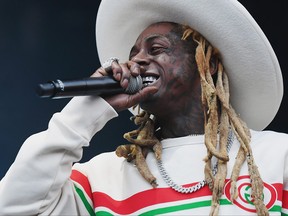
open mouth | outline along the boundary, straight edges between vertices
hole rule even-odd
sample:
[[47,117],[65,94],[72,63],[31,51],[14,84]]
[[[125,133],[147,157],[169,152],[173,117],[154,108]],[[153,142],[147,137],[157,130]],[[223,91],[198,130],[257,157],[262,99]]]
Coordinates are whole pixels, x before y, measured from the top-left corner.
[[153,84],[159,77],[155,76],[144,76],[146,77],[142,77],[143,85],[143,87],[146,87]]

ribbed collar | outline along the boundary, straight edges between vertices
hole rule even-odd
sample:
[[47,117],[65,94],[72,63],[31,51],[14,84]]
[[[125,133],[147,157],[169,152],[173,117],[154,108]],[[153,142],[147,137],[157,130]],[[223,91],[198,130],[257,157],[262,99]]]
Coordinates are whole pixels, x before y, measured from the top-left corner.
[[200,144],[204,144],[204,135],[199,135],[195,136],[189,135],[187,136],[174,138],[170,138],[164,139],[161,141],[163,150],[164,149],[167,148],[177,147],[185,145],[191,145]]

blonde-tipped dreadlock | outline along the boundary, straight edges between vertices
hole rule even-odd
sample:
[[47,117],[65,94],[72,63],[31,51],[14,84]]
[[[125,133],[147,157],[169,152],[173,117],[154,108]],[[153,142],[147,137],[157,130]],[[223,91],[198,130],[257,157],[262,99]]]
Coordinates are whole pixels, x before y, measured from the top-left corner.
[[[224,185],[227,174],[227,163],[229,160],[227,149],[228,135],[231,128],[240,144],[240,145],[231,176],[231,195],[232,201],[236,199],[238,195],[236,184],[241,168],[246,160],[251,182],[252,195],[254,199],[254,204],[258,215],[269,215],[266,207],[262,200],[263,190],[263,183],[253,157],[252,151],[250,146],[251,136],[250,132],[245,123],[239,117],[229,102],[229,86],[228,79],[221,61],[218,62],[217,70],[217,80],[215,85],[210,70],[210,60],[212,56],[217,56],[218,52],[207,40],[196,31],[188,26],[183,26],[183,32],[182,40],[187,40],[190,36],[197,44],[195,58],[200,76],[202,93],[202,101],[204,116],[205,143],[207,150],[207,155],[205,159],[205,170],[204,168],[205,179],[212,193],[212,201],[210,215],[218,215],[220,204],[220,199],[223,193]],[[157,179],[154,179],[147,166],[144,166],[145,174],[141,171],[141,167],[137,167],[145,179],[149,179],[155,183]],[[213,156],[217,158],[218,168],[215,177],[212,173],[211,160]],[[151,128],[144,128],[153,126],[154,131],[154,125],[142,123],[141,130],[151,131]],[[154,135],[151,137],[146,137],[151,143],[151,139],[154,140],[153,145],[157,143],[159,150],[159,141],[155,142],[156,137]],[[217,136],[219,136],[219,144],[217,144]],[[138,144],[134,142],[135,146]],[[146,174],[149,178],[145,177]],[[142,113],[141,115],[147,115]]]

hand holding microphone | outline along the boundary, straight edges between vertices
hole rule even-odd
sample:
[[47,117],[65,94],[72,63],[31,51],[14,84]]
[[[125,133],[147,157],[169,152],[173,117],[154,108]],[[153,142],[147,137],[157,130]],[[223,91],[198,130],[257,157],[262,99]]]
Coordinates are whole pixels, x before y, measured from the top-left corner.
[[98,95],[104,98],[112,106],[118,111],[126,109],[139,103],[150,95],[155,93],[158,89],[155,87],[147,87],[143,88],[143,82],[140,73],[140,65],[135,62],[129,61],[126,63],[120,64],[116,58],[111,58],[90,77],[76,80],[59,80],[59,79],[38,85],[36,91],[38,95],[43,98],[49,98],[56,99],[67,98],[77,96]]
[[112,66],[113,62],[117,62],[118,68],[116,66],[116,76],[119,76],[117,71],[124,70],[119,66],[117,58],[111,58],[103,64],[102,68],[100,68],[89,78],[80,79],[74,80],[59,80],[61,79],[54,80],[44,83],[38,85],[36,91],[39,96],[44,98],[46,97],[56,99],[63,98],[67,98],[77,96],[93,95],[108,96],[117,94],[121,93],[134,94],[142,89],[143,85],[142,79],[140,75],[136,77],[132,76],[131,75],[129,79],[125,78],[124,83],[124,87],[120,85],[120,81],[123,81],[123,73],[122,76],[122,80],[117,81],[112,75],[112,74],[108,75],[108,72],[112,73]]

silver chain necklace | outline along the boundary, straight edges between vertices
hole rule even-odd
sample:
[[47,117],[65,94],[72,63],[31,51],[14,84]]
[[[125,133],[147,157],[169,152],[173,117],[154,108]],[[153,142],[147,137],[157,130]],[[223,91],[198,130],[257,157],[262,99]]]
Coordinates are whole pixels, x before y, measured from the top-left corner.
[[[157,161],[158,168],[161,175],[166,184],[174,190],[180,193],[192,193],[197,191],[206,185],[206,181],[204,180],[203,180],[199,182],[195,185],[188,187],[184,187],[175,183],[169,175],[165,169],[163,163],[161,159]],[[229,152],[234,141],[234,135],[231,129],[229,132],[227,143],[227,152]],[[212,173],[214,177],[217,173],[218,169],[218,163],[215,163],[214,167],[213,165]]]

